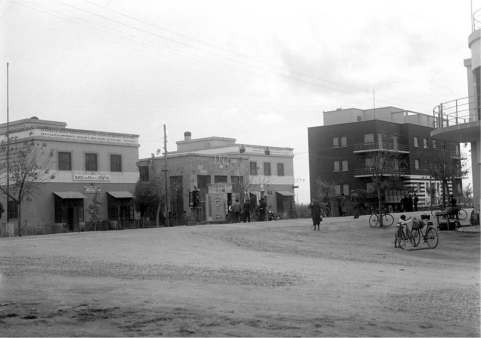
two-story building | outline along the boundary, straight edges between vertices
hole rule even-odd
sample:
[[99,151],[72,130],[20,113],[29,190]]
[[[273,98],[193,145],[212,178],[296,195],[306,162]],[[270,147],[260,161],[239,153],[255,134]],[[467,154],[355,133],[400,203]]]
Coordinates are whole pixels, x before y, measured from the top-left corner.
[[[223,221],[229,207],[236,199],[242,204],[246,200],[258,202],[262,198],[266,198],[268,207],[274,212],[284,217],[289,217],[293,212],[294,200],[293,148],[242,144],[236,143],[236,139],[223,137],[212,137],[192,139],[190,132],[184,132],[184,140],[177,141],[177,151],[168,153],[167,164],[169,197],[169,211],[178,218],[181,214],[184,218],[191,219],[200,218],[200,221]],[[141,181],[149,181],[154,175],[162,179],[166,165],[164,157],[155,157],[140,160],[138,164],[141,175]],[[196,210],[192,208],[191,193],[198,189],[200,198],[200,215],[195,215]]]
[[[14,174],[15,152],[20,145],[28,143],[33,145],[37,156],[43,157],[35,159],[39,165],[38,178],[31,180],[35,187],[23,202],[21,207],[22,233],[44,233],[60,231],[77,231],[83,229],[91,220],[93,212],[98,220],[108,220],[114,222],[130,221],[134,219],[133,194],[138,177],[138,170],[136,164],[138,160],[138,135],[87,130],[71,129],[63,122],[42,120],[34,117],[11,122],[8,129],[9,141],[10,184],[12,189],[15,182]],[[8,206],[8,213],[3,214],[0,222],[3,234],[11,234],[18,231],[14,225],[20,211],[12,201],[7,203],[5,194],[0,194],[0,201],[4,206]],[[0,124],[0,141],[5,147],[7,139],[7,124]],[[2,186],[6,187],[6,166],[2,165],[0,176]],[[4,150],[1,155],[3,164],[7,162],[7,155]]]
[[[311,198],[319,198],[319,180],[334,186],[334,195],[349,197],[353,191],[363,191],[375,197],[373,178],[381,180],[389,177],[398,179],[399,185],[383,188],[383,202],[395,209],[399,208],[401,200],[407,192],[418,197],[420,207],[426,206],[432,202],[431,190],[437,192],[435,199],[439,200],[442,196],[441,181],[432,178],[433,165],[440,160],[445,160],[447,165],[452,168],[460,168],[460,150],[458,144],[441,142],[430,136],[434,124],[432,116],[418,113],[394,107],[382,107],[382,108],[363,110],[355,108],[323,112],[324,125],[308,128],[309,159]],[[448,191],[461,194],[461,176],[449,184]],[[450,155],[445,158],[446,153]]]

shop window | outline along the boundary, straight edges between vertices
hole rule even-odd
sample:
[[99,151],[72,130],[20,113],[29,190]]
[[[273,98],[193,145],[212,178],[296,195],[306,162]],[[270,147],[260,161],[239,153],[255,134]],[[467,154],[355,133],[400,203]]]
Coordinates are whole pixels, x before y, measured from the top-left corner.
[[255,161],[251,161],[250,164],[250,175],[257,175],[257,163]]
[[145,182],[149,181],[149,167],[147,166],[139,166],[139,171],[140,181]]
[[115,154],[111,154],[110,157],[110,164],[111,172],[121,172],[122,170],[122,159],[121,155]]
[[96,153],[86,153],[85,156],[85,170],[88,171],[97,171],[98,169],[98,157]]
[[7,219],[14,219],[18,218],[18,204],[14,201],[8,201],[7,208]]
[[71,159],[71,153],[69,152],[58,152],[58,170],[61,170],[68,171],[72,170]]
[[280,176],[284,176],[284,163],[277,163],[277,175]]
[[263,166],[264,168],[264,175],[267,176],[271,176],[271,163],[267,162],[264,162]]

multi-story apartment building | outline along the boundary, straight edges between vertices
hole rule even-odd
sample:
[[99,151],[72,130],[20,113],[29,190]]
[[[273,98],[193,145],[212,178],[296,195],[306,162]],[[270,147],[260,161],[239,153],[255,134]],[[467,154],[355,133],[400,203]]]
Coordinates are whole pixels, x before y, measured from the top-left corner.
[[[398,186],[386,188],[383,192],[383,202],[395,209],[399,208],[402,197],[408,192],[418,196],[420,206],[426,206],[431,200],[429,192],[433,186],[440,196],[442,190],[439,181],[435,181],[430,174],[431,166],[441,153],[449,152],[449,166],[459,167],[460,157],[459,146],[451,143],[445,144],[431,137],[430,133],[433,129],[433,117],[394,107],[383,107],[381,108],[364,110],[353,108],[323,112],[324,125],[308,128],[309,159],[311,198],[319,198],[319,180],[335,187],[334,195],[343,195],[348,199],[352,192],[364,191],[374,198],[373,175],[383,178],[394,177],[399,180]],[[460,192],[462,179],[456,179],[450,191]],[[381,165],[379,154],[383,154]]]
[[462,143],[470,143],[471,147],[471,161],[472,181],[474,200],[474,209],[478,219],[481,208],[481,145],[480,141],[481,127],[481,36],[481,9],[478,9],[473,15],[472,20],[473,24],[471,33],[468,38],[468,45],[471,51],[471,58],[463,60],[467,71],[467,80],[468,96],[461,98],[451,100],[440,104],[435,107],[433,112],[436,124],[436,129],[431,132],[433,137],[451,142]]
[[[16,180],[14,167],[16,152],[28,143],[32,145],[31,151],[35,152],[35,160],[39,166],[36,177],[30,180],[34,188],[31,194],[24,199],[20,211],[13,201],[7,203],[5,194],[0,193],[0,202],[4,206],[8,206],[8,225],[6,212],[0,219],[2,233],[11,235],[18,230],[15,224],[20,213],[22,233],[44,233],[56,231],[80,231],[91,218],[90,210],[94,207],[96,216],[99,220],[121,221],[132,220],[134,216],[133,201],[133,194],[138,175],[136,164],[138,157],[138,135],[66,128],[66,122],[41,120],[33,117],[26,119],[10,122],[8,130],[10,150],[9,161],[10,183],[12,190]],[[0,183],[5,189],[7,171],[6,165],[7,159],[6,155],[7,128],[6,124],[0,124],[0,142],[3,146],[1,156]]]
[[[224,221],[229,205],[236,200],[242,203],[247,199],[257,201],[265,197],[268,205],[274,212],[284,217],[290,216],[293,211],[294,195],[293,148],[287,148],[256,145],[238,144],[234,138],[212,137],[192,139],[190,132],[185,132],[183,141],[177,141],[177,151],[168,153],[167,162],[169,201],[169,211],[177,217],[182,214],[184,218],[191,219],[197,218],[192,207],[191,194],[194,190],[200,191],[200,221]],[[139,160],[138,164],[141,175],[141,181],[148,181],[156,176],[161,179],[164,174],[165,162],[165,157],[156,157]]]

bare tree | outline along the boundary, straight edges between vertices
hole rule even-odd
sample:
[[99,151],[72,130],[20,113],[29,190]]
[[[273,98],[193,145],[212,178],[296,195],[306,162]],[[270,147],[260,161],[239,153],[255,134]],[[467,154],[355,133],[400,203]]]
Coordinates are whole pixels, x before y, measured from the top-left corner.
[[[15,207],[18,211],[17,218],[18,233],[20,237],[22,233],[21,225],[22,223],[22,205],[25,200],[33,198],[35,191],[38,187],[38,184],[47,180],[56,177],[50,171],[49,165],[53,155],[53,151],[48,149],[46,143],[34,142],[33,140],[18,142],[14,139],[9,142],[8,149],[6,141],[0,144],[0,156],[2,160],[0,167],[0,175],[2,178],[2,182],[0,186],[0,191],[6,196],[8,201],[14,202]],[[8,175],[10,184],[8,190],[6,184],[7,175]],[[9,167],[7,173],[7,149],[8,151],[8,159]]]
[[382,218],[380,212],[383,206],[383,198],[387,189],[400,189],[402,186],[402,182],[400,176],[401,171],[407,167],[407,163],[398,155],[394,153],[385,151],[379,151],[370,155],[370,164],[365,167],[369,171],[371,182],[376,192],[379,212],[379,223],[382,227]]
[[431,178],[441,182],[442,198],[442,207],[445,208],[447,204],[446,197],[449,190],[449,182],[454,188],[455,180],[460,179],[467,174],[468,170],[464,169],[460,160],[453,157],[453,153],[447,150],[446,144],[443,144],[441,149],[433,153],[433,158],[429,162],[429,173]]

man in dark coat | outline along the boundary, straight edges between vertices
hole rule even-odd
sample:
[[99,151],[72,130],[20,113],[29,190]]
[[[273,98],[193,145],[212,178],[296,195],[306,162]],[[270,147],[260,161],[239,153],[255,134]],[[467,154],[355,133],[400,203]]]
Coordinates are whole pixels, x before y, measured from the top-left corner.
[[319,230],[321,219],[322,221],[321,212],[321,208],[320,204],[317,200],[313,200],[309,206],[311,210],[311,215],[313,223],[314,230]]

